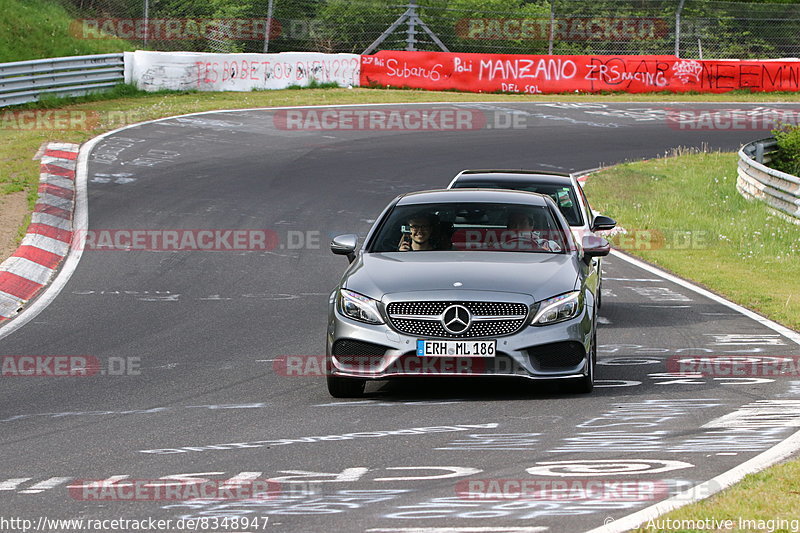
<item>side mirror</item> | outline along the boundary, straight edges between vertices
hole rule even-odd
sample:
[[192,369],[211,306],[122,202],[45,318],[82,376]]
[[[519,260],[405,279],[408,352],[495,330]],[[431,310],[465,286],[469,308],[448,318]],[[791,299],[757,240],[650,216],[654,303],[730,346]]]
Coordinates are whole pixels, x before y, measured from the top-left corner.
[[358,237],[354,234],[344,234],[346,235],[341,235],[334,238],[331,243],[330,248],[333,253],[337,255],[345,255],[352,264],[355,258],[355,252],[358,242]]
[[591,231],[608,230],[613,229],[616,225],[616,221],[609,217],[602,215],[597,215],[594,219],[591,226]]
[[588,263],[592,258],[606,256],[610,253],[611,247],[610,243],[605,239],[596,235],[585,235],[582,240],[582,244],[584,260]]

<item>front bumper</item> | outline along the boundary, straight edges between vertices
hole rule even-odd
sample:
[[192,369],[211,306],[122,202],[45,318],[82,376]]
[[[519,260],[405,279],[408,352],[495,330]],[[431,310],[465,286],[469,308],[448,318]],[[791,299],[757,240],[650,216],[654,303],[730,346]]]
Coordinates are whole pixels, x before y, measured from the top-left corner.
[[[351,320],[331,308],[327,337],[326,359],[328,374],[335,376],[361,378],[377,380],[402,377],[489,376],[504,376],[539,380],[583,378],[588,371],[586,354],[591,352],[592,332],[593,325],[589,306],[584,306],[582,314],[568,321],[546,326],[526,326],[515,334],[497,337],[496,355],[492,357],[436,356],[416,356],[416,343],[420,338],[399,333],[386,324],[372,325]],[[448,340],[486,340],[472,338]]]

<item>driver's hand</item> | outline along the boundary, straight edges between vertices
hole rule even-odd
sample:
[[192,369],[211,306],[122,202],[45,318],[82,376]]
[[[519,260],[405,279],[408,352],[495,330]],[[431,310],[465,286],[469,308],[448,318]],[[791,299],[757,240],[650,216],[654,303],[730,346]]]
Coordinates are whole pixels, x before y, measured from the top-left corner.
[[411,244],[405,235],[404,237],[402,237],[399,243],[398,250],[399,251],[409,251],[412,249]]
[[551,252],[552,252],[556,253],[561,252],[561,247],[556,241],[552,240],[546,240],[545,243],[545,249]]

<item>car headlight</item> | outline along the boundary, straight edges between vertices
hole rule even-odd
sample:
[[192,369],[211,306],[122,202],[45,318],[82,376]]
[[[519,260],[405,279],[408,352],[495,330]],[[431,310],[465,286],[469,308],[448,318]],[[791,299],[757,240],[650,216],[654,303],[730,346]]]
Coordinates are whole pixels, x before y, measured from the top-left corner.
[[381,324],[384,322],[378,309],[377,301],[352,291],[340,289],[338,307],[341,314],[358,321],[373,324]]
[[574,318],[582,311],[583,305],[583,300],[581,291],[575,291],[545,300],[539,303],[537,311],[530,325],[547,325],[556,323]]

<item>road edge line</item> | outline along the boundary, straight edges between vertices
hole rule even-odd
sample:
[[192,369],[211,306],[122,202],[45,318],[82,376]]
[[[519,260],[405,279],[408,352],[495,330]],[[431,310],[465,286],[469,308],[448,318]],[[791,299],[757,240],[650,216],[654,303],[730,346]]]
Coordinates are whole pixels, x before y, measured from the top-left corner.
[[616,250],[612,250],[611,255],[618,258],[683,287],[712,300],[733,310],[779,333],[799,345],[800,345],[800,333],[760,315],[715,293],[654,266]]
[[800,446],[800,430],[778,444],[745,462],[707,481],[697,485],[670,498],[597,528],[584,532],[588,533],[621,533],[638,527],[662,515],[714,495],[742,480],[746,475],[759,472],[796,453]]

